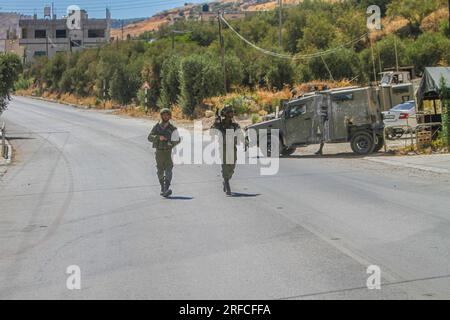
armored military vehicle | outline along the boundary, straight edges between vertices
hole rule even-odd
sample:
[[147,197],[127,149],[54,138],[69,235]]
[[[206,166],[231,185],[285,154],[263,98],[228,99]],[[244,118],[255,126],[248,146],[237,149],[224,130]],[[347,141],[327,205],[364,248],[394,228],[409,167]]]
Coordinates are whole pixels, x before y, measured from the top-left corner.
[[392,108],[398,105],[409,101],[414,98],[414,87],[411,76],[411,73],[406,71],[387,71],[382,73],[381,72],[382,79],[380,85],[380,106],[382,111],[388,111]]
[[[246,128],[247,133],[246,138],[248,144],[254,145],[255,141],[250,141],[249,129],[258,131],[265,129],[269,132],[273,129],[279,129],[279,153],[284,156],[292,154],[299,147],[321,143],[335,143],[350,142],[352,150],[357,154],[364,155],[379,151],[384,146],[384,137],[383,132],[384,126],[380,107],[379,88],[373,87],[358,88],[352,87],[309,93],[286,103],[280,117],[252,125]],[[272,139],[269,135],[264,141],[257,138],[256,144],[260,147],[267,143],[267,154],[273,154],[271,143]]]

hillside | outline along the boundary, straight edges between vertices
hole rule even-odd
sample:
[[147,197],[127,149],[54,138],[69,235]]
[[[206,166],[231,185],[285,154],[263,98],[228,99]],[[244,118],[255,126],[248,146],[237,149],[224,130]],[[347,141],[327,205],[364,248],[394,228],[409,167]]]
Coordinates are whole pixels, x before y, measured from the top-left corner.
[[[161,26],[165,24],[170,24],[175,19],[181,17],[196,19],[201,9],[201,4],[187,4],[187,5],[169,10],[159,13],[148,19],[126,25],[123,29],[123,37],[125,38],[129,35],[134,38],[147,31],[157,30]],[[219,8],[223,8],[227,10],[242,11],[260,11],[273,10],[277,5],[278,1],[264,0],[243,0],[239,1],[233,0],[217,0],[219,1],[210,2],[211,10],[215,11]],[[111,35],[112,37],[122,39],[122,29],[119,27],[112,30]],[[283,0],[283,4],[290,5],[299,3],[302,0]]]

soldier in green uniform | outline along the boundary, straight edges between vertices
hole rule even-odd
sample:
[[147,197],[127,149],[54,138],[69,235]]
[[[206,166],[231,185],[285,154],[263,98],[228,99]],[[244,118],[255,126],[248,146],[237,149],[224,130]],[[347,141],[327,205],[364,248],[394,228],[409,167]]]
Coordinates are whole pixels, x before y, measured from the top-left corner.
[[161,187],[161,191],[160,195],[164,197],[168,197],[173,193],[170,189],[172,178],[173,163],[172,158],[172,150],[176,145],[180,143],[180,137],[179,139],[177,128],[170,123],[171,117],[172,115],[170,109],[161,109],[161,121],[154,126],[149,135],[148,139],[156,150],[155,155],[157,167],[157,174]]
[[234,173],[236,165],[237,157],[237,137],[234,138],[234,157],[232,162],[228,161],[227,164],[227,159],[226,138],[227,130],[232,130],[236,133],[240,128],[239,124],[234,121],[234,110],[230,105],[226,105],[221,112],[221,115],[216,115],[216,120],[211,129],[215,129],[221,132],[223,139],[223,144],[221,148],[222,162],[222,176],[224,180],[223,183],[223,190],[228,196],[232,195],[230,184],[230,181]]

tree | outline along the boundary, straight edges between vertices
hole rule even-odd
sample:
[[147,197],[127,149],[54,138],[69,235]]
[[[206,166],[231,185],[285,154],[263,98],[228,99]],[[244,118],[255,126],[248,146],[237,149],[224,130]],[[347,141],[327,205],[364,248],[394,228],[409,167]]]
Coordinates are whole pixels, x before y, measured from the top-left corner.
[[19,75],[22,71],[22,66],[20,58],[14,54],[7,53],[0,55],[0,114],[6,109],[7,105],[10,100],[10,95],[15,83],[19,77]]
[[322,50],[328,48],[335,35],[335,28],[328,19],[324,13],[319,13],[308,16],[307,21],[307,27],[304,28],[303,33],[303,38],[298,41],[298,48],[301,50],[318,49]]
[[438,65],[445,64],[445,60],[446,60],[450,51],[450,40],[442,34],[438,33],[424,33],[408,46],[407,51],[408,61],[410,64],[414,64],[418,71],[423,71],[425,67]]
[[372,5],[376,5],[380,7],[382,15],[383,16],[387,15],[386,14],[388,4],[392,1],[390,0],[357,0],[357,2],[359,2],[360,7],[365,10],[367,8]]
[[58,53],[50,60],[44,60],[45,64],[40,71],[40,81],[46,84],[47,88],[53,91],[59,90],[58,86],[61,79],[63,75],[67,68],[67,56],[63,53]]
[[244,75],[243,70],[244,70],[244,66],[240,59],[236,56],[232,55],[228,55],[226,56],[225,57],[225,61],[227,77],[227,91],[229,91],[230,90],[232,86],[238,86],[242,83]]
[[446,82],[444,78],[443,77],[440,81],[440,96],[442,103],[442,137],[444,141],[443,141],[446,146],[450,146],[450,88]]
[[303,30],[306,25],[307,18],[308,12],[299,10],[295,8],[288,12],[288,18],[284,26],[286,32],[283,33],[283,38],[284,49],[289,52],[294,53],[298,52],[298,40],[303,37]]
[[148,91],[148,103],[152,108],[152,109],[156,110],[158,105],[158,101],[160,97],[161,89],[161,76],[160,78],[161,68],[160,63],[154,59],[149,59],[144,65],[142,69],[141,74],[142,80],[147,82],[150,88]]
[[138,83],[135,78],[133,78],[125,68],[119,66],[116,70],[111,80],[110,87],[110,93],[112,98],[118,102],[123,105],[129,104],[132,100],[132,99],[136,97],[138,88]]
[[161,72],[161,94],[160,99],[158,102],[158,106],[161,108],[170,108],[173,104],[177,102],[177,99],[180,93],[180,83],[179,78],[181,58],[174,55],[164,61]]
[[273,89],[282,90],[286,86],[290,86],[293,84],[294,72],[293,68],[290,62],[276,58],[274,59],[270,58],[266,66],[267,70],[265,77],[265,81],[269,89]]
[[[323,57],[332,75],[334,80],[352,79],[360,74],[360,62],[357,55],[353,50],[347,49],[339,49],[333,53]],[[326,66],[321,57],[317,57],[309,60],[308,66],[312,73],[314,79],[320,79],[324,80],[330,78],[329,72]]]
[[186,116],[192,117],[194,114],[195,107],[199,106],[205,98],[223,93],[223,79],[220,64],[206,55],[197,55],[199,54],[186,57],[181,61],[179,78],[180,84],[180,95],[178,100],[182,108],[183,112]]

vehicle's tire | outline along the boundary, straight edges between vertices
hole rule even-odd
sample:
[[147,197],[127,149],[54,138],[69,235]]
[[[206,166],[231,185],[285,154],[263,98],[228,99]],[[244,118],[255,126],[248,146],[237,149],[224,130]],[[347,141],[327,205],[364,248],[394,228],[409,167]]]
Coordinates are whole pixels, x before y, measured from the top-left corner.
[[[281,155],[283,155],[283,152],[285,148],[282,142],[281,137],[279,138],[278,143],[279,147],[278,150],[273,150],[272,145],[272,140],[270,135],[267,136],[267,141],[265,138],[264,141],[260,141],[258,146],[259,148],[262,144],[263,145],[267,146],[266,152],[263,151],[265,150],[261,150],[264,156],[268,157],[272,157],[272,155],[276,155],[278,157]],[[296,151],[294,150],[291,154]]]
[[274,153],[278,158],[280,156],[282,148],[281,141],[281,139],[278,140],[279,147],[278,150],[273,150],[272,143],[271,135],[268,135],[267,148],[267,157],[271,158]]
[[377,141],[375,145],[374,151],[372,152],[376,153],[380,151],[384,146],[385,140],[382,136],[378,135],[377,137]]
[[281,155],[287,157],[285,156],[289,156],[296,152],[294,151],[298,148],[290,148],[284,147],[281,152]]
[[373,152],[375,148],[375,143],[372,134],[366,131],[359,131],[354,134],[351,140],[351,147],[354,153],[355,153],[359,155],[365,155],[369,154]]

